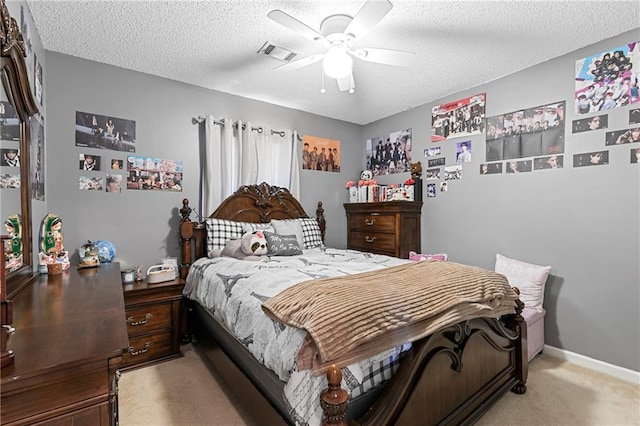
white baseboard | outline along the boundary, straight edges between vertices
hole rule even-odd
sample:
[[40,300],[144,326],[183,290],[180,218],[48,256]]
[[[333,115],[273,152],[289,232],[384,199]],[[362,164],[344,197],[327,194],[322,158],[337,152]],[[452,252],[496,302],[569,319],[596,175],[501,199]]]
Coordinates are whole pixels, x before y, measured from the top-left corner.
[[640,385],[640,372],[624,368],[582,355],[547,345],[544,345],[543,353],[570,362],[574,364],[610,375],[625,381]]

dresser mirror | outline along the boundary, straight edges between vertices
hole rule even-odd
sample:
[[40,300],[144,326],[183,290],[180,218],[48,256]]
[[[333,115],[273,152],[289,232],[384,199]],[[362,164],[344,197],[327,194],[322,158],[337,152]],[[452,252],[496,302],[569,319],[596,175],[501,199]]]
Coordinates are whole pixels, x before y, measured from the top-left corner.
[[0,215],[2,222],[2,235],[7,235],[10,239],[3,241],[5,248],[4,259],[0,259],[6,267],[6,297],[10,298],[22,288],[33,275],[33,262],[31,216],[31,203],[29,179],[30,174],[29,145],[30,121],[38,111],[30,86],[25,60],[25,45],[16,20],[10,16],[5,0],[0,0],[0,78],[2,82],[2,92],[0,98],[0,151],[1,155],[0,178],[0,198],[1,202]]

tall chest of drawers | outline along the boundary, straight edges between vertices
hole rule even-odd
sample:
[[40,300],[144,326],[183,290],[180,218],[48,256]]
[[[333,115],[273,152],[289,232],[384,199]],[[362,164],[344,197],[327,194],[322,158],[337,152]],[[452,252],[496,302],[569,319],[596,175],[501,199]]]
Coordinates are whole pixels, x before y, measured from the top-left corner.
[[418,201],[391,201],[375,203],[344,203],[346,212],[348,233],[347,248],[403,258],[408,258],[409,251],[421,252],[421,229],[420,225],[422,202]]

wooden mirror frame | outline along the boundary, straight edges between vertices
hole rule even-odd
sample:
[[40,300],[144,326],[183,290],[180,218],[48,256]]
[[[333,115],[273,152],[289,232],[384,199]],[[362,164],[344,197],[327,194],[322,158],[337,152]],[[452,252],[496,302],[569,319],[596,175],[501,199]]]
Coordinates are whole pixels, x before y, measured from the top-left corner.
[[[0,0],[0,74],[2,81],[2,85],[20,120],[20,139],[19,146],[21,158],[20,164],[21,184],[20,193],[21,218],[23,250],[23,265],[6,275],[6,297],[10,298],[29,282],[33,275],[32,227],[31,226],[31,204],[29,179],[30,175],[29,142],[29,123],[32,116],[39,112],[31,90],[25,61],[26,53],[24,41],[16,20],[10,16],[5,0]],[[4,258],[0,261],[5,262]]]

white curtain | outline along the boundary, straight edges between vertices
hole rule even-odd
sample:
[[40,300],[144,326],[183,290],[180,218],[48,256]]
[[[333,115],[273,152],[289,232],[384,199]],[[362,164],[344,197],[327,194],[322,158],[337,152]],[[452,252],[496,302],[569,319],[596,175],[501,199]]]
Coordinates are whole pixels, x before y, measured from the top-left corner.
[[211,214],[225,198],[234,193],[240,186],[264,182],[289,189],[294,197],[299,198],[299,156],[297,138],[297,132],[289,130],[272,132],[270,127],[238,121],[236,125],[229,119],[217,120],[210,114],[205,120],[205,140],[203,170],[203,187],[202,203],[204,216]]

